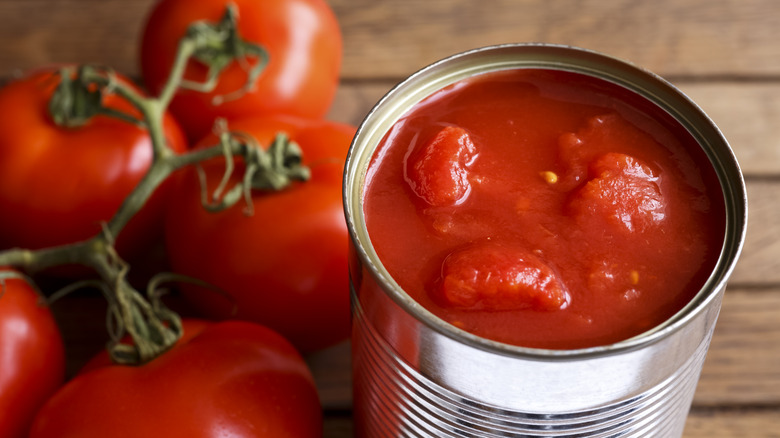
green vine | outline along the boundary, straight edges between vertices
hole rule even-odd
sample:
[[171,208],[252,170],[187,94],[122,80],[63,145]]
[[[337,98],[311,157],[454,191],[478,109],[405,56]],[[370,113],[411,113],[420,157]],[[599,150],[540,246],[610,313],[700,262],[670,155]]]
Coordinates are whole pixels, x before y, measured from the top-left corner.
[[[107,324],[111,338],[107,349],[115,362],[125,364],[143,364],[173,346],[183,332],[180,317],[161,302],[160,282],[183,280],[172,274],[161,274],[150,281],[145,294],[135,289],[126,277],[130,268],[114,249],[114,241],[128,222],[141,208],[159,185],[177,169],[220,156],[225,156],[225,172],[220,186],[211,194],[203,194],[203,207],[213,211],[229,208],[244,199],[251,209],[250,190],[255,189],[281,190],[295,180],[307,180],[310,170],[303,165],[300,148],[280,133],[266,151],[259,147],[254,139],[244,134],[229,131],[224,121],[219,121],[217,127],[220,133],[220,144],[177,155],[166,142],[161,120],[177,89],[184,88],[205,92],[213,91],[223,70],[234,61],[245,63],[251,58],[257,62],[249,73],[247,84],[239,90],[217,98],[215,103],[238,97],[251,88],[267,64],[269,56],[263,48],[245,41],[238,35],[237,14],[234,5],[228,5],[224,16],[218,23],[194,22],[181,42],[171,72],[160,94],[155,97],[146,97],[129,85],[117,80],[112,70],[89,65],[62,69],[59,73],[60,82],[50,101],[49,108],[52,119],[58,126],[74,129],[86,125],[91,118],[98,116],[113,117],[146,128],[150,136],[154,154],[152,164],[133,192],[125,199],[116,214],[103,226],[102,231],[86,241],[37,250],[16,248],[0,252],[0,266],[14,267],[30,276],[55,266],[78,264],[89,267],[97,273],[99,280],[89,280],[75,283],[57,293],[55,298],[81,287],[94,286],[103,293],[109,304]],[[210,68],[206,82],[198,83],[183,79],[187,64],[192,59],[205,64]],[[138,111],[140,117],[103,107],[104,96],[114,94],[126,100]],[[246,163],[245,175],[232,187],[227,187],[237,156]],[[124,334],[130,336],[132,344],[121,343]]]

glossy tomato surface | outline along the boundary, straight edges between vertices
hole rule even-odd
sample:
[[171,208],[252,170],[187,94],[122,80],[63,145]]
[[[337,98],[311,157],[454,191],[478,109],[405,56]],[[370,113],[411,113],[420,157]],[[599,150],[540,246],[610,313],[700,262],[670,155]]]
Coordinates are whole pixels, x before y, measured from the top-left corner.
[[[60,81],[54,70],[42,70],[10,83],[0,90],[0,174],[0,210],[6,214],[0,214],[0,248],[21,247],[34,249],[70,243],[90,238],[100,231],[102,222],[109,221],[146,172],[152,161],[152,145],[146,130],[127,122],[105,116],[93,117],[85,126],[70,128],[57,126],[48,114],[49,100]],[[162,207],[164,203],[163,191],[158,191],[118,238],[118,249],[125,255],[140,252],[145,245],[159,236]],[[172,117],[167,116],[164,122],[166,138],[175,151],[185,150],[184,135]],[[102,102],[109,108],[134,114],[130,105],[115,95],[107,95]],[[129,80],[118,75],[119,80],[129,84]]]
[[[278,192],[254,191],[251,198],[253,214],[249,215],[244,201],[220,213],[210,213],[201,206],[201,190],[196,170],[190,169],[183,173],[169,205],[166,221],[166,243],[171,265],[176,272],[202,280],[219,288],[224,294],[187,284],[182,285],[184,296],[203,314],[212,318],[234,317],[258,322],[277,330],[303,351],[316,350],[348,338],[350,319],[347,262],[347,233],[341,198],[342,168],[355,127],[320,120],[248,118],[231,123],[229,129],[250,134],[265,148],[277,132],[284,131],[303,149],[303,163],[311,168],[311,180],[296,183]],[[216,159],[204,164],[210,193],[218,185],[224,170],[224,159]],[[238,160],[231,185],[242,178],[244,165]],[[204,140],[203,145],[212,144],[217,140],[212,137]]]
[[[40,407],[57,389],[63,382],[65,371],[65,362],[63,342],[59,330],[51,313],[35,290],[25,281],[21,279],[0,280],[0,436],[7,438],[20,438],[25,437],[35,414]],[[0,273],[8,271],[0,268]]]
[[[243,63],[233,62],[223,73],[215,90],[207,94],[189,90],[180,90],[172,102],[171,111],[182,124],[190,140],[197,141],[211,130],[216,116],[232,119],[249,114],[285,114],[313,118],[324,116],[332,103],[338,83],[342,56],[342,38],[337,19],[327,3],[322,0],[231,0],[238,10],[240,34],[245,40],[263,46],[271,58],[253,89],[237,99],[229,100],[217,106],[212,105],[213,96],[228,95],[242,88],[247,80],[247,71],[256,61],[251,59]],[[141,48],[141,69],[144,81],[152,93],[158,93],[167,79],[174,60],[179,42],[190,24],[199,20],[218,22],[225,11],[228,0],[161,0],[150,13],[144,29]],[[208,68],[194,59],[189,64],[184,78],[201,82],[206,77]]]
[[200,438],[248,438],[319,437],[322,433],[322,416],[320,404],[310,371],[301,357],[290,343],[273,331],[253,323],[232,321],[212,325],[180,343],[162,355],[141,366],[108,365],[89,369],[73,378],[45,404],[36,417],[29,438],[96,438],[100,437],[131,438],[141,437]]

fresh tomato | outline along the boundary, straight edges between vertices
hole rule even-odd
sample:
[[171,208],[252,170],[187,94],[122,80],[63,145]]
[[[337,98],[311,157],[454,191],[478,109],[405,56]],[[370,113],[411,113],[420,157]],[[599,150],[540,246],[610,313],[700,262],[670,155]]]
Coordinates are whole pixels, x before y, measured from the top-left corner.
[[178,344],[160,356],[140,366],[110,365],[94,368],[79,374],[60,389],[39,411],[32,426],[30,438],[153,437],[212,438],[229,436],[235,438],[319,437],[322,433],[322,412],[313,378],[306,364],[292,345],[277,333],[265,327],[248,322],[230,321],[212,325]]
[[[251,200],[253,214],[249,215],[243,201],[229,209],[216,213],[207,212],[201,204],[201,187],[196,169],[185,169],[170,202],[166,219],[166,243],[172,268],[178,273],[197,278],[215,286],[226,294],[183,283],[184,297],[206,316],[221,319],[231,317],[259,322],[281,333],[303,351],[318,350],[347,338],[350,330],[350,319],[347,256],[348,241],[341,196],[342,171],[348,148],[355,131],[355,127],[322,120],[247,118],[229,123],[230,130],[251,134],[264,147],[268,146],[277,132],[284,132],[302,148],[304,163],[311,168],[311,178],[305,182],[298,182],[278,192],[254,191]],[[203,163],[210,194],[220,181],[225,167],[223,158]],[[244,167],[242,160],[237,161],[231,184],[241,181]],[[217,138],[207,137],[200,145],[215,144]]]
[[[8,438],[20,438],[25,437],[35,414],[40,407],[57,389],[63,382],[65,371],[64,346],[58,327],[49,309],[44,305],[40,296],[25,280],[14,278],[0,281],[0,436]],[[8,269],[0,269],[0,273],[7,273]]]
[[[10,83],[0,90],[0,174],[0,222],[0,248],[20,247],[34,249],[76,242],[92,237],[101,230],[101,223],[110,220],[125,198],[135,187],[151,164],[153,154],[150,138],[146,130],[127,122],[105,116],[96,116],[82,126],[72,128],[57,126],[48,114],[48,102],[61,79],[54,69],[45,69]],[[159,189],[118,238],[117,247],[124,256],[138,253],[147,244],[158,238],[164,199]],[[164,122],[167,139],[174,150],[183,151],[185,147],[184,135],[172,117],[166,116]],[[104,105],[115,110],[137,115],[128,102],[110,93],[103,98]],[[117,79],[129,85],[129,80],[117,75]]]
[[[234,62],[224,70],[214,91],[209,93],[181,89],[173,100],[170,110],[182,124],[191,141],[197,141],[210,131],[216,117],[234,118],[249,114],[284,114],[312,118],[323,117],[330,107],[338,85],[342,53],[342,38],[337,19],[328,4],[322,0],[163,0],[158,2],[150,14],[143,33],[140,62],[142,75],[145,83],[152,93],[158,93],[167,79],[175,58],[179,42],[192,22],[203,20],[218,22],[224,13],[228,3],[233,3],[238,9],[238,29],[243,39],[261,46],[267,51],[270,60],[253,88],[236,99],[230,99],[216,106],[212,104],[215,96],[229,95],[241,89],[247,81],[247,71],[257,61]],[[194,60],[188,64],[185,79],[203,82],[209,68]]]

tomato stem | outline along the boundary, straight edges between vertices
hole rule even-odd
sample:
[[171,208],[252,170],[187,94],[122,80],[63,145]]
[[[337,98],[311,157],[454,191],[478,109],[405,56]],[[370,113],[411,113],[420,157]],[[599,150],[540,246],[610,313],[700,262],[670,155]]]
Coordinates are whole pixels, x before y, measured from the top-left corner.
[[[210,196],[207,194],[205,175],[200,171],[202,191],[202,204],[208,211],[217,212],[235,205],[242,197],[245,201],[251,215],[253,204],[250,198],[251,190],[268,191],[277,191],[282,190],[290,185],[295,181],[306,181],[310,178],[311,172],[309,168],[303,164],[302,152],[299,146],[284,133],[278,133],[266,151],[260,147],[254,138],[243,133],[229,132],[225,123],[219,136],[226,164],[225,172],[218,186]],[[226,186],[234,169],[232,162],[232,155],[237,153],[243,157],[246,167],[243,180],[226,192]]]
[[[247,80],[242,87],[227,94],[214,96],[212,105],[219,105],[223,102],[239,98],[254,87],[257,80],[269,62],[269,53],[261,46],[250,43],[242,39],[238,30],[238,15],[237,6],[230,1],[226,6],[225,13],[219,22],[215,24],[202,21],[193,23],[188,29],[187,34],[180,46],[180,56],[190,50],[193,58],[210,69],[204,82],[181,80],[180,87],[207,93],[214,90],[218,82],[218,78],[224,69],[236,61],[243,66],[248,66],[250,58],[255,60],[255,65],[247,68]],[[194,47],[186,46],[191,43]]]
[[[147,362],[171,347],[183,333],[179,315],[163,306],[158,290],[159,278],[151,280],[145,296],[133,287],[126,278],[130,267],[114,250],[114,240],[155,191],[176,169],[221,156],[225,156],[227,177],[234,170],[233,161],[237,155],[246,162],[246,174],[240,183],[228,190],[224,187],[203,205],[210,210],[221,210],[241,200],[235,193],[247,195],[251,189],[282,189],[296,180],[307,180],[310,172],[302,163],[301,150],[284,136],[278,136],[266,153],[251,137],[229,131],[223,121],[219,123],[220,144],[178,155],[170,148],[164,135],[163,120],[165,112],[177,90],[183,88],[212,91],[222,71],[233,62],[254,58],[256,62],[248,73],[248,81],[242,88],[217,99],[223,101],[251,89],[268,62],[268,53],[261,47],[245,41],[238,34],[236,6],[229,4],[223,17],[218,23],[194,22],[179,45],[177,55],[166,83],[157,97],[146,97],[135,88],[117,80],[112,70],[88,65],[61,69],[59,77],[60,83],[50,99],[49,110],[54,123],[65,128],[78,129],[97,116],[113,117],[146,129],[151,139],[154,156],[150,168],[113,217],[104,224],[101,232],[84,241],[36,250],[17,248],[0,252],[0,266],[13,266],[31,275],[55,266],[78,264],[90,267],[99,275],[100,280],[77,283],[62,290],[57,296],[86,285],[99,287],[109,303],[108,328],[111,338],[108,348],[112,358],[116,363],[137,364]],[[201,84],[183,79],[187,64],[192,59],[209,66],[208,79]],[[138,116],[103,107],[103,97],[113,93],[122,98],[138,111]],[[131,344],[122,343],[121,338],[126,333],[132,340]]]

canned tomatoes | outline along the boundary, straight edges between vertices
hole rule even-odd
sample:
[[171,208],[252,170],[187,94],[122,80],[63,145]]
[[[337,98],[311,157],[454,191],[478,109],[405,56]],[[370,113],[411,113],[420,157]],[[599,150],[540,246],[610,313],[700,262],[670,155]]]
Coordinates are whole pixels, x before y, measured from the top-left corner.
[[691,101],[660,77],[612,57],[577,48],[539,44],[491,46],[452,56],[420,70],[391,90],[364,119],[352,144],[345,171],[344,204],[351,237],[351,279],[353,306],[353,362],[355,427],[358,436],[375,437],[680,436],[719,311],[723,290],[744,243],[747,210],[744,180],[730,147],[712,121]]

